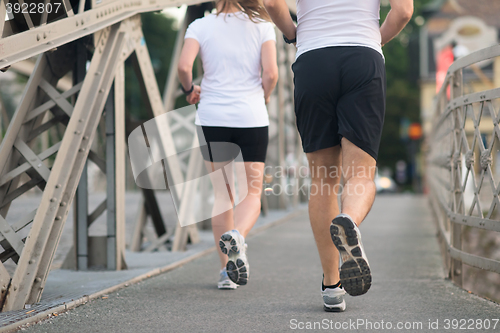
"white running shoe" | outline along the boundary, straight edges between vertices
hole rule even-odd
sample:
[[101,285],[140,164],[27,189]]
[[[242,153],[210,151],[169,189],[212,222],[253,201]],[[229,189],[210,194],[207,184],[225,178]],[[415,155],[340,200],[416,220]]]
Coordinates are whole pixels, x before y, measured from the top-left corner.
[[228,276],[226,269],[227,268],[223,268],[220,272],[220,278],[218,284],[218,289],[228,289],[232,290],[237,289],[238,285],[231,281]]
[[347,293],[352,296],[362,295],[368,291],[371,285],[372,280],[370,268],[368,262],[361,240],[361,235],[359,229],[349,216],[345,214],[340,214],[331,222],[330,231],[333,242],[339,251],[343,263],[340,270],[340,282]]
[[219,243],[222,252],[228,255],[228,262],[226,266],[228,277],[235,283],[239,285],[247,285],[249,274],[249,266],[246,254],[247,245],[243,236],[239,232],[238,230],[232,230],[223,234]]
[[346,304],[344,298],[345,292],[341,285],[340,287],[335,288],[331,289],[332,288],[327,288],[321,291],[323,299],[324,305],[324,310],[328,312],[343,312],[346,308]]

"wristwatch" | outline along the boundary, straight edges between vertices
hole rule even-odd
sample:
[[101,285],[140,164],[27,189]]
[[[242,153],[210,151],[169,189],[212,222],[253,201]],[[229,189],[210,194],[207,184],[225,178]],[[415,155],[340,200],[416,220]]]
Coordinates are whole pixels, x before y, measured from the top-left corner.
[[194,85],[192,84],[190,89],[189,90],[185,90],[182,84],[181,85],[181,89],[183,93],[187,96],[191,94],[192,93],[194,89]]
[[285,42],[285,43],[290,44],[296,43],[296,36],[294,39],[290,40],[283,34],[283,38]]

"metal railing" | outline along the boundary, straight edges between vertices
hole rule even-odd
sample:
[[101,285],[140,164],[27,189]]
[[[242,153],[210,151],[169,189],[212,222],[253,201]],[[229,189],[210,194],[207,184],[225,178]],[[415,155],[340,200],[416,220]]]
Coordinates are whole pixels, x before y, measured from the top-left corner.
[[466,252],[463,234],[465,226],[492,231],[500,232],[500,203],[499,199],[500,187],[500,87],[464,95],[463,72],[481,62],[500,56],[500,45],[496,45],[471,54],[455,61],[450,67],[444,83],[437,95],[431,133],[428,139],[428,183],[430,190],[431,205],[437,221],[439,238],[442,246],[445,259],[445,265],[451,280],[459,286],[463,287],[463,264],[484,270],[500,273],[500,261]]

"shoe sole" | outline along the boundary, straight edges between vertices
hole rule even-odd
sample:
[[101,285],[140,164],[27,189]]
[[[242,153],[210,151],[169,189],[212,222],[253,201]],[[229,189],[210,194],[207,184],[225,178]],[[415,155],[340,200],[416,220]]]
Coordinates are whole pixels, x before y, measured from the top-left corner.
[[239,285],[246,285],[248,281],[247,265],[244,261],[239,258],[235,260],[237,261],[229,260],[226,266],[227,273],[230,280]]
[[236,240],[229,234],[223,234],[219,243],[222,253],[228,255],[229,259],[226,268],[229,279],[233,282],[239,285],[246,285],[248,281],[248,273],[247,264],[241,258],[237,258],[239,251]]
[[[228,234],[223,234],[219,243],[220,248],[223,254],[225,254],[229,256],[232,253],[237,254],[239,251],[236,240],[230,235]],[[225,243],[228,242],[229,246]]]
[[346,308],[345,300],[342,300],[344,301],[340,304],[335,306],[330,307],[325,304],[324,305],[324,311],[329,312],[344,312]]
[[218,289],[223,290],[236,290],[237,288],[237,286],[232,286],[224,284],[218,284]]
[[330,231],[333,242],[339,251],[343,259],[348,258],[343,263],[340,270],[340,281],[345,291],[352,296],[357,296],[365,294],[371,286],[372,279],[369,264],[363,257],[363,249],[358,239],[358,235],[352,223],[348,218],[342,217],[338,217],[333,220],[330,227]]

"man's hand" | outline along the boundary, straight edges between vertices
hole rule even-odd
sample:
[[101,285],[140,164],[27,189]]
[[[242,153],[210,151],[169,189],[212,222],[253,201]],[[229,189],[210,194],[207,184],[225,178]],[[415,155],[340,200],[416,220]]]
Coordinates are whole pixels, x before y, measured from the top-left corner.
[[186,99],[189,104],[195,104],[199,102],[200,100],[201,87],[197,85],[194,85],[194,89],[193,90],[190,94],[186,96]]
[[410,20],[413,14],[413,0],[390,0],[391,9],[386,18],[380,29],[381,33],[381,42],[382,46],[386,44],[400,33]]
[[276,25],[290,41],[296,38],[296,27],[290,15],[288,6],[284,0],[264,0],[264,5],[269,14],[273,21]]

